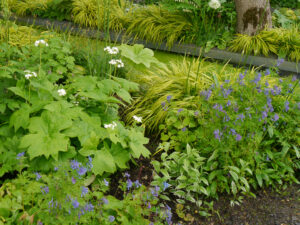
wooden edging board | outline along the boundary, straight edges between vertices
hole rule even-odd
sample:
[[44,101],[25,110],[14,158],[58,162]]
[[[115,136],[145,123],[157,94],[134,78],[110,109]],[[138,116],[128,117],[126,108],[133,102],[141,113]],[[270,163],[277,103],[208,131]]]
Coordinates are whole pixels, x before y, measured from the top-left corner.
[[[193,44],[185,44],[175,43],[171,48],[167,47],[166,43],[158,44],[147,42],[143,40],[137,40],[123,33],[110,32],[109,34],[111,42],[134,44],[132,43],[137,43],[142,44],[146,47],[155,50],[167,51],[168,52],[180,54],[184,54],[197,57],[201,55],[202,56],[214,59],[221,60],[235,64],[242,65],[246,65],[268,67],[274,67],[277,63],[277,57],[269,57],[245,55],[240,54],[214,48],[207,53],[203,53],[202,48]],[[25,17],[15,16],[14,15],[10,17],[10,21],[14,21],[19,24],[28,25],[38,26],[43,28],[56,30],[64,32],[69,32],[72,34],[84,36],[90,38],[105,40],[106,36],[104,32],[89,28],[83,28],[71,22],[65,21],[53,21],[48,19],[40,18],[36,18],[29,16]],[[284,72],[295,73],[299,76],[300,72],[300,63],[285,61],[279,66],[279,70]],[[0,17],[4,18],[1,14]]]

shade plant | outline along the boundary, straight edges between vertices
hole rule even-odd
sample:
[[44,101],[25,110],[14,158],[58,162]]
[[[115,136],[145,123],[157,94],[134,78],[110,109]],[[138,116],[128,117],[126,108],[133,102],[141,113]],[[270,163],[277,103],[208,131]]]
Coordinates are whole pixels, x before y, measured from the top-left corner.
[[1,65],[0,69],[1,89],[1,101],[0,105],[1,111],[0,119],[1,141],[0,147],[1,161],[1,176],[9,171],[14,171],[15,162],[10,164],[19,152],[26,152],[30,158],[30,170],[50,170],[53,161],[64,161],[72,157],[91,156],[95,165],[92,170],[94,174],[112,173],[121,168],[127,168],[127,163],[133,157],[139,158],[141,154],[147,157],[150,153],[144,146],[149,140],[143,136],[143,128],[138,126],[127,128],[119,120],[118,111],[119,105],[132,100],[129,92],[138,90],[138,84],[114,76],[113,67],[119,68],[115,65],[109,66],[105,76],[82,75],[80,71],[75,70],[74,58],[71,51],[69,43],[59,38],[55,38],[47,40],[39,40],[29,46],[13,47],[5,43],[1,44]]
[[300,167],[299,160],[300,156],[299,149],[299,81],[295,76],[284,79],[276,78],[275,71],[269,70],[258,72],[246,71],[234,79],[229,78],[214,84],[209,88],[201,92],[189,107],[178,108],[170,101],[168,107],[165,123],[160,126],[162,133],[161,138],[163,142],[158,151],[162,152],[160,164],[157,160],[153,162],[156,172],[153,184],[169,183],[170,187],[165,192],[166,197],[171,193],[176,196],[178,203],[192,202],[202,209],[204,203],[218,197],[222,192],[233,196],[232,204],[241,201],[244,195],[251,194],[252,190],[263,187],[285,187],[289,183],[299,183],[297,173]]

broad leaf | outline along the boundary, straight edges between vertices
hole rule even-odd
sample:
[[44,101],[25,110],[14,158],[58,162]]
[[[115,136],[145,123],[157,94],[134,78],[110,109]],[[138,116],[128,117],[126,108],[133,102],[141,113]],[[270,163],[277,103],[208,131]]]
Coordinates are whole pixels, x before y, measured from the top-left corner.
[[61,151],[67,151],[69,142],[69,138],[64,134],[60,132],[67,128],[72,126],[72,121],[66,116],[59,114],[55,113],[51,113],[45,110],[40,117],[34,117],[30,119],[30,123],[28,129],[29,127],[30,134],[24,136],[21,141],[20,148],[28,148],[28,152],[31,159],[35,158],[35,157],[44,155],[47,159],[51,156],[56,159],[58,158],[58,153]]
[[105,148],[102,149],[96,152],[92,162],[93,166],[92,171],[97,175],[102,175],[104,172],[113,173],[116,171],[116,168],[114,159],[110,152]]

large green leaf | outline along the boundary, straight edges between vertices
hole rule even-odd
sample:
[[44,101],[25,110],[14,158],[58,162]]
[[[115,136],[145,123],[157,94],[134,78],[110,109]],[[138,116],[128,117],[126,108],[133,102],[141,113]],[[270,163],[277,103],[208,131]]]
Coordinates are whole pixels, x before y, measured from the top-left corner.
[[131,129],[129,134],[130,140],[130,141],[129,145],[132,151],[132,155],[136,158],[139,158],[142,154],[144,157],[148,157],[150,154],[149,150],[143,145],[146,144],[147,144],[149,140],[147,139],[149,138],[145,138],[142,132],[137,132],[136,130],[132,129]]
[[13,113],[10,118],[10,124],[11,128],[13,126],[15,130],[15,132],[21,127],[25,129],[26,129],[29,124],[29,116],[31,112],[31,109],[29,105],[27,104],[22,104],[21,108]]
[[28,148],[28,152],[31,159],[43,155],[47,158],[51,156],[56,159],[58,158],[58,153],[61,151],[67,151],[69,142],[69,138],[65,134],[61,133],[61,131],[72,126],[72,121],[65,115],[60,114],[47,111],[44,111],[40,117],[34,117],[30,119],[29,129],[30,133],[24,136],[21,140],[20,147],[23,148]]
[[159,61],[154,57],[154,53],[151,49],[145,48],[144,47],[144,46],[140,44],[136,44],[132,46],[127,45],[123,44],[124,45],[119,46],[119,48],[121,51],[121,55],[126,58],[132,61],[136,64],[142,64],[149,68],[151,63],[158,64],[159,64]]
[[102,175],[104,172],[113,173],[116,171],[116,167],[114,159],[110,152],[105,148],[102,149],[96,152],[92,162],[93,166],[92,171],[97,175]]

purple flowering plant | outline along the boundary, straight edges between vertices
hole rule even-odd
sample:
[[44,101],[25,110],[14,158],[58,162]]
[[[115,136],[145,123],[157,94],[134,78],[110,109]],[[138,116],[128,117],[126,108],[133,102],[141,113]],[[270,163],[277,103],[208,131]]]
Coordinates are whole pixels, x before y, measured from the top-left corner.
[[[276,75],[265,72],[246,71],[235,78],[227,79],[225,83],[220,81],[208,89],[203,91],[193,100],[188,108],[184,108],[179,115],[176,106],[172,109],[171,103],[161,134],[162,146],[167,146],[165,150],[176,150],[170,155],[162,153],[162,164],[155,162],[153,164],[157,173],[154,184],[161,185],[165,182],[170,183],[172,188],[167,190],[178,196],[180,200],[196,203],[200,200],[204,200],[206,196],[214,197],[223,192],[230,193],[236,196],[242,193],[250,193],[250,185],[254,188],[278,184],[285,181],[296,182],[295,172],[299,166],[300,153],[299,148],[299,136],[300,113],[299,106],[300,96],[299,79],[292,77],[279,79]],[[186,187],[191,189],[188,193],[180,191]],[[187,145],[196,151],[185,150]],[[193,155],[198,151],[199,156]],[[195,161],[200,157],[200,162]],[[199,186],[199,179],[204,179],[201,181]],[[184,159],[188,161],[180,161]]]

